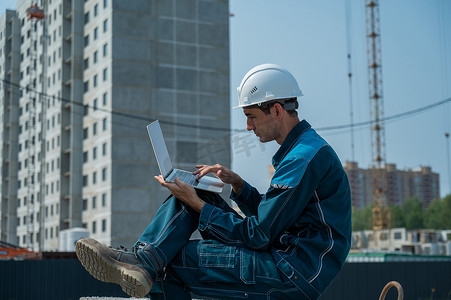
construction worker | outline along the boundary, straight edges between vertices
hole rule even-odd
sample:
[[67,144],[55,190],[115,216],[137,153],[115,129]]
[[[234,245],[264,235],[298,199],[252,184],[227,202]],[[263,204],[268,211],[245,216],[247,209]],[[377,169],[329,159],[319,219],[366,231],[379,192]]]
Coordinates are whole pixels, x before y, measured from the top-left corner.
[[[261,194],[237,174],[221,165],[198,165],[195,173],[199,178],[211,173],[233,188],[231,199],[236,202],[246,217],[241,217],[217,194],[196,190],[178,179],[173,182],[166,182],[160,175],[154,178],[172,194],[159,209],[151,223],[131,250],[109,248],[92,239],[84,239],[77,242],[77,255],[87,270],[99,280],[120,284],[126,293],[134,297],[142,297],[150,293],[151,299],[191,299],[191,292],[197,295],[225,299],[317,299],[330,284],[341,269],[350,248],[351,224],[351,205],[348,179],[335,152],[311,127],[305,120],[300,121],[296,111],[298,104],[297,99],[302,93],[294,77],[285,69],[277,65],[265,64],[254,68],[245,75],[238,90],[239,106],[247,117],[247,130],[253,131],[262,143],[275,140],[280,146],[272,161],[275,171],[269,188],[265,194]],[[191,233],[198,229],[204,240],[190,240]]]

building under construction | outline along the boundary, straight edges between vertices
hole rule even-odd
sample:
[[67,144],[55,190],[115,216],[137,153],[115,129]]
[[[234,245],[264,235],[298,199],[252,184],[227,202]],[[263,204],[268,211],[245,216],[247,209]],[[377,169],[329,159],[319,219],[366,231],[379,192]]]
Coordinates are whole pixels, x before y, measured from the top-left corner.
[[56,250],[59,246],[59,234],[61,230],[79,227],[88,229],[91,236],[101,242],[115,246],[134,243],[168,193],[152,178],[159,173],[145,126],[155,119],[160,119],[169,150],[177,167],[192,168],[201,155],[204,163],[218,162],[230,166],[230,155],[228,130],[230,126],[229,73],[229,24],[228,1],[196,1],[47,0],[43,1],[19,0],[15,11],[8,10],[0,17],[0,140],[2,178],[0,194],[0,240],[38,251]]
[[[430,167],[424,166],[412,169],[398,170],[395,164],[388,164],[382,170],[383,174],[387,179],[387,188],[386,193],[387,201],[387,205],[402,205],[405,200],[411,198],[417,198],[423,203],[423,207],[427,207],[433,200],[440,198],[439,174],[432,171]],[[372,179],[373,173],[371,168],[365,169],[358,166],[357,162],[346,162],[344,168],[348,176],[350,182],[352,203],[353,207],[362,208],[373,203],[373,181]]]

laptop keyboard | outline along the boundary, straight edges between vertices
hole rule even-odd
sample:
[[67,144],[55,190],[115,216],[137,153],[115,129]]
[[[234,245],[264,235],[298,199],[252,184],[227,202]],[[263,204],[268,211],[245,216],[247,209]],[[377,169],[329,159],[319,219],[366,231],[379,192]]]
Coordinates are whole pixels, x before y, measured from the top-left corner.
[[182,181],[194,186],[195,186],[199,183],[198,182],[196,179],[197,176],[189,172],[181,170],[175,170],[167,179],[174,182],[175,178],[179,177]]

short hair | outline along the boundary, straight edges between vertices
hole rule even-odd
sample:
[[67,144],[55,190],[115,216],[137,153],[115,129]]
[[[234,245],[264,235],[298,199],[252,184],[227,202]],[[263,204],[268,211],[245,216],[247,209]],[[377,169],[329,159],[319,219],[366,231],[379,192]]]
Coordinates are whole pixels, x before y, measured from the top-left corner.
[[296,116],[298,115],[296,109],[297,109],[299,105],[296,97],[291,98],[279,99],[271,101],[253,105],[245,108],[258,108],[264,112],[265,114],[269,114],[270,113],[270,109],[277,103],[278,103],[288,112],[290,116]]

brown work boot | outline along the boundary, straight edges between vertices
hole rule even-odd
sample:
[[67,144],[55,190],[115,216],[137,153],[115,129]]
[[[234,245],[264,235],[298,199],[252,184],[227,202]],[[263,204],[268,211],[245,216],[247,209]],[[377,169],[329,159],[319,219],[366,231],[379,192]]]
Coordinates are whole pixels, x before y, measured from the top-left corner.
[[81,263],[92,276],[101,281],[115,283],[120,285],[125,293],[132,297],[141,298],[145,296],[150,292],[152,285],[152,278],[151,274],[156,274],[148,265],[144,264],[137,256],[136,249],[129,251],[125,248],[115,249],[106,246],[90,238],[78,240],[76,244],[76,254]]

